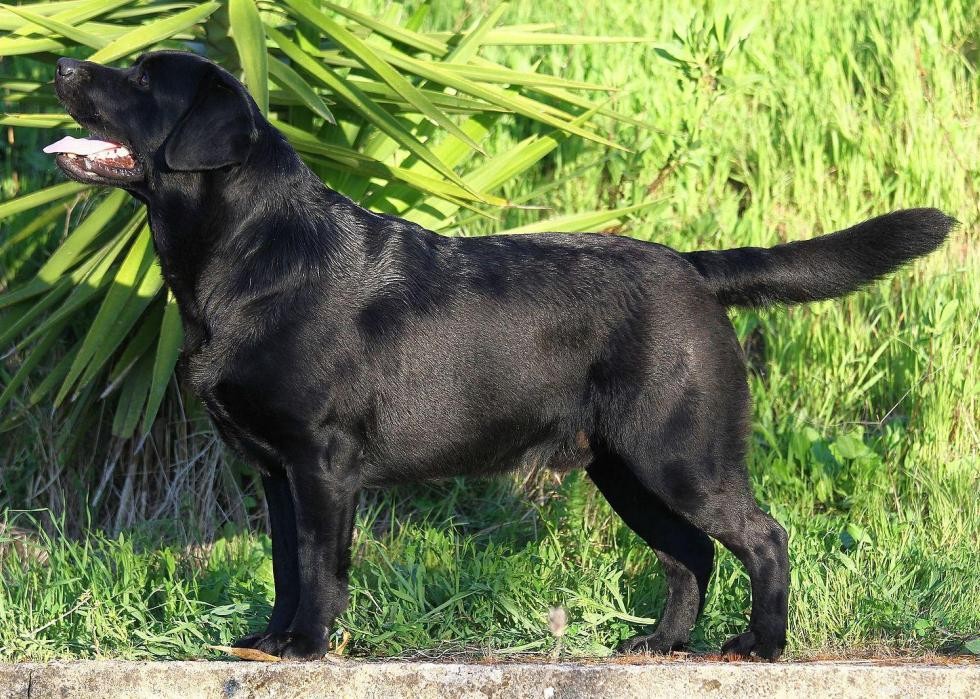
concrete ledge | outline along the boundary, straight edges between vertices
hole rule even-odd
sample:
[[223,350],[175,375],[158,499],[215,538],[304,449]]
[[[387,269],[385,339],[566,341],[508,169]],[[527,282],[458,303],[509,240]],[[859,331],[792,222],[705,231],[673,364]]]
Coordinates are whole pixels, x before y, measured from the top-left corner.
[[402,697],[444,699],[604,697],[715,697],[980,697],[980,663],[937,665],[869,662],[745,663],[690,662],[606,663],[516,663],[474,664],[419,662],[391,662],[293,663],[66,661],[46,663],[0,664],[0,699],[36,699],[50,697],[76,697],[118,699],[125,697],[179,697],[183,699],[202,697],[341,697],[355,699]]

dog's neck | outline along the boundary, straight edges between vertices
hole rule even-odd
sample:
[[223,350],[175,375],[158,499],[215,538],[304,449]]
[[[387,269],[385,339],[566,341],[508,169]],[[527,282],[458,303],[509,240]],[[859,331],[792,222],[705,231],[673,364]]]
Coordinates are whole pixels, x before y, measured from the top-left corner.
[[[334,225],[331,214],[331,199],[348,201],[325,187],[280,135],[269,127],[270,133],[256,142],[254,156],[240,166],[204,173],[188,173],[173,186],[154,190],[146,199],[153,239],[165,280],[175,296],[185,325],[185,349],[192,350],[210,339],[211,329],[220,316],[243,308],[256,298],[273,293],[288,293],[290,287],[302,286],[311,273],[323,279],[324,267],[339,263],[342,253],[358,247],[356,227]],[[263,224],[272,211],[285,225],[280,230],[270,230]],[[262,163],[261,171],[252,162]],[[171,173],[166,181],[175,182]],[[270,172],[269,162],[276,164]]]

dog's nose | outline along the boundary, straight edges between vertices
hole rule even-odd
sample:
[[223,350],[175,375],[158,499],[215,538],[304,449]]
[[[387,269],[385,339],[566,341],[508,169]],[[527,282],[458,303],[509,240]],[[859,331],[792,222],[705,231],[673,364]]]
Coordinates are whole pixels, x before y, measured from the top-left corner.
[[75,76],[79,72],[80,62],[74,59],[68,58],[60,58],[57,62],[57,77],[65,79]]

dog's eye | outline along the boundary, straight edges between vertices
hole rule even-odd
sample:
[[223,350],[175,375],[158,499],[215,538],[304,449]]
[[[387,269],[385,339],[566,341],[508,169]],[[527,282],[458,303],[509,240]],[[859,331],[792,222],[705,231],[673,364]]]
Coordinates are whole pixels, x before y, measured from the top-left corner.
[[149,75],[145,72],[141,72],[137,78],[137,82],[140,86],[145,88],[149,86]]

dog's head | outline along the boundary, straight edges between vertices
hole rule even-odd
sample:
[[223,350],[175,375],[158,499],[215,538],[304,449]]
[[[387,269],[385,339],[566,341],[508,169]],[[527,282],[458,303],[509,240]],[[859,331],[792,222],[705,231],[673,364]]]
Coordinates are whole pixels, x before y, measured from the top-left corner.
[[88,139],[65,138],[45,148],[45,152],[57,153],[57,164],[70,177],[81,182],[119,187],[150,194],[154,184],[165,180],[169,173],[216,171],[245,163],[257,135],[258,109],[240,81],[210,61],[189,52],[163,51],[144,54],[129,68],[115,69],[88,62],[64,58],[58,61],[55,82],[58,97],[71,116],[91,133]]

